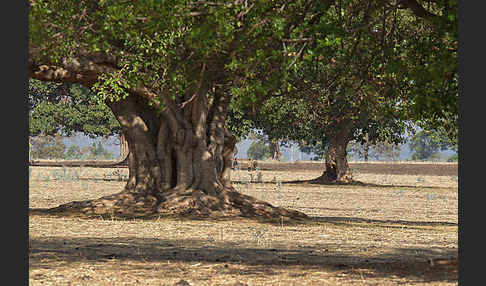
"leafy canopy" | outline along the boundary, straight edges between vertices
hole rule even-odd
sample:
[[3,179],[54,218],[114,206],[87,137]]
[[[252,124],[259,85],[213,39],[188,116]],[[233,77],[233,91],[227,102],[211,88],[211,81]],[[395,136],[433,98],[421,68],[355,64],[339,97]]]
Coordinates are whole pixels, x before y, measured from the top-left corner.
[[256,160],[264,160],[270,157],[271,155],[270,147],[263,141],[261,140],[255,140],[257,141],[253,141],[248,150],[247,153],[248,158],[250,158]]
[[286,76],[287,85],[282,85],[280,89],[270,91],[272,95],[250,104],[241,101],[239,107],[244,109],[247,122],[251,122],[269,136],[278,139],[288,138],[308,144],[326,146],[325,142],[342,128],[342,122],[350,122],[353,135],[351,139],[371,143],[381,142],[400,143],[404,141],[405,130],[415,124],[437,128],[441,127],[451,140],[457,140],[457,1],[436,1],[421,10],[405,9],[393,1],[387,5],[377,1],[337,1],[318,16],[299,38],[304,44],[288,52],[297,54],[300,60],[295,62]]
[[412,136],[409,144],[410,150],[414,152],[411,157],[412,160],[426,160],[438,155],[438,152],[446,150],[450,148],[455,148],[454,145],[447,136],[437,130],[433,131],[429,130],[420,130]]
[[[404,126],[398,119],[406,118],[424,125],[444,126],[451,138],[457,138],[457,1],[428,1],[422,6],[417,1],[360,1],[356,0],[326,1],[189,1],[185,0],[163,1],[147,0],[125,1],[113,0],[93,1],[31,0],[29,14],[29,50],[31,62],[72,65],[82,64],[76,57],[103,58],[103,70],[92,84],[100,101],[107,99],[117,100],[127,95],[127,90],[143,86],[156,95],[150,98],[152,104],[160,104],[164,96],[190,98],[198,84],[203,70],[205,82],[212,87],[221,87],[236,99],[232,103],[233,115],[257,114],[256,110],[266,99],[272,99],[265,108],[278,110],[280,115],[264,118],[261,125],[278,127],[267,133],[271,137],[294,133],[288,136],[323,140],[322,136],[310,132],[332,126],[334,122],[344,119],[352,121],[358,131],[353,135],[360,137],[396,139]],[[290,112],[297,111],[298,127],[282,124]],[[304,120],[300,115],[310,115],[312,120]]]
[[120,1],[116,0],[92,1],[64,0],[32,1],[29,13],[29,40],[31,61],[55,65],[59,63],[76,65],[79,55],[103,58],[103,70],[92,84],[101,101],[107,98],[117,100],[127,95],[127,89],[143,86],[157,95],[151,98],[152,104],[161,104],[163,95],[189,97],[197,86],[201,71],[207,66],[204,76],[206,82],[215,82],[225,85],[234,96],[244,96],[247,103],[275,86],[284,75],[287,69],[281,68],[292,64],[296,57],[289,56],[299,43],[282,46],[283,41],[291,42],[309,28],[309,22],[319,18],[319,12],[328,7],[324,4],[305,1],[176,1]]

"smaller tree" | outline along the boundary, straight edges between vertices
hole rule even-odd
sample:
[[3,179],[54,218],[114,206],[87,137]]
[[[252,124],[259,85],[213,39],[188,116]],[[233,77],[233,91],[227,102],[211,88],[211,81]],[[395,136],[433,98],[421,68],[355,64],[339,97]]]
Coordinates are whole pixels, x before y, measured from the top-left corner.
[[29,136],[35,136],[40,134],[51,135],[60,134],[66,136],[71,136],[76,132],[80,132],[92,138],[99,136],[110,136],[120,133],[120,126],[113,114],[105,104],[99,104],[96,95],[89,89],[78,84],[60,83],[50,83],[42,82],[37,80],[29,79],[28,103],[29,105]]
[[451,150],[455,152],[454,154],[447,158],[447,162],[458,162],[459,158],[458,153],[458,145],[457,140],[455,141],[451,141],[450,148]]
[[299,150],[304,153],[309,154],[313,154],[313,157],[310,159],[313,161],[320,161],[325,160],[325,153],[327,146],[321,141],[317,141],[316,144],[310,144],[304,141],[300,141],[302,142],[299,142]]
[[107,141],[103,140],[97,142],[97,143],[93,142],[90,146],[86,146],[81,148],[77,145],[72,145],[66,150],[65,158],[69,160],[98,160],[102,159],[109,160],[114,159],[114,155],[108,150],[103,147],[103,143]]
[[91,145],[88,150],[88,155],[87,155],[89,159],[113,159],[113,154],[103,147],[102,141],[101,143],[100,141],[96,144],[94,141]]
[[252,159],[259,160],[264,160],[270,157],[271,155],[271,151],[269,146],[264,142],[260,140],[256,140],[251,144],[247,152],[247,156]]
[[438,131],[421,130],[421,131],[415,133],[411,138],[409,144],[410,150],[414,152],[411,157],[412,160],[421,160],[419,161],[428,160],[433,158],[437,158],[438,152],[446,150],[451,147],[451,141],[444,135]]
[[386,161],[398,161],[400,156],[401,149],[400,145],[395,144],[386,142],[378,142],[372,146],[371,153],[371,157],[377,160],[379,160],[383,159]]
[[447,159],[447,162],[458,162],[458,154],[456,153],[452,155]]
[[280,157],[282,153],[281,154],[280,148],[280,144],[279,140],[272,140],[270,143],[271,156],[272,160],[280,161]]
[[92,146],[86,146],[82,148],[81,148],[80,152],[81,156],[81,159],[84,160],[94,159],[92,153]]
[[97,159],[101,159],[106,157],[107,155],[111,154],[108,150],[104,149],[100,141],[98,144],[92,143],[92,152],[93,156]]
[[387,142],[376,142],[374,145],[366,141],[364,142],[358,142],[354,141],[349,144],[349,152],[353,153],[359,158],[363,159],[366,163],[370,158],[378,161],[382,160],[389,161],[396,161],[399,159],[401,148],[399,145]]
[[71,145],[66,152],[66,159],[71,160],[78,160],[82,158],[81,148],[77,145]]
[[368,162],[370,155],[370,149],[371,145],[367,142],[363,143],[354,141],[351,141],[348,146],[348,148],[349,152],[355,154],[358,158],[362,158],[366,162]]
[[62,140],[62,137],[58,135],[40,135],[31,138],[31,142],[32,146],[31,155],[33,159],[63,159],[66,147],[66,146]]

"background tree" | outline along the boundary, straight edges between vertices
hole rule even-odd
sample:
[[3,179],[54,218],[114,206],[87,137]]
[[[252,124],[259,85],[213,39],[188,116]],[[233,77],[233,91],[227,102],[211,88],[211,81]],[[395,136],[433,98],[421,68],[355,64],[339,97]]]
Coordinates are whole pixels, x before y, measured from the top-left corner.
[[450,148],[453,152],[454,150],[454,154],[452,155],[448,158],[447,159],[448,162],[457,162],[459,160],[458,151],[458,142],[456,141],[450,140],[448,146],[449,144],[449,150]]
[[321,141],[318,141],[314,144],[308,144],[308,143],[304,141],[299,143],[299,150],[307,154],[313,154],[313,156],[310,160],[317,161],[321,161],[325,160],[325,156],[326,146],[323,146],[323,144],[326,144]]
[[410,143],[409,141],[410,150],[414,152],[411,157],[411,160],[418,160],[420,161],[431,160],[438,157],[439,151],[443,151],[453,146],[452,145],[451,140],[447,136],[442,133],[435,131],[424,130],[420,130],[411,136]]
[[[254,129],[249,131],[246,137],[253,141],[247,152],[249,158],[254,158],[252,159],[260,160],[269,158],[279,161],[281,153],[280,152],[280,141],[277,139],[269,139],[268,135],[265,134],[260,131]],[[246,119],[249,125],[255,127],[254,123],[250,120]]]
[[386,142],[377,142],[373,145],[366,142],[362,143],[352,141],[349,145],[349,151],[356,155],[357,157],[363,159],[366,163],[370,158],[376,160],[395,161],[399,160],[401,149],[400,145],[395,144]]
[[41,135],[31,138],[31,142],[32,146],[31,155],[33,159],[63,159],[65,154],[66,147],[63,141],[61,136],[57,135]]
[[[246,126],[245,133],[245,137],[255,140],[262,140],[269,145],[273,160],[279,160],[276,155],[280,155],[280,146],[289,147],[292,140],[300,140],[313,132],[312,126],[304,124],[300,121],[305,120],[306,114],[305,108],[302,102],[305,100],[284,97],[283,95],[275,95],[274,97],[263,99],[262,101],[248,104],[242,103],[238,98],[233,101],[234,104],[230,106],[229,120],[228,124],[229,128],[233,129],[233,123],[238,127],[238,122],[243,122],[243,126]],[[260,133],[255,133],[254,130],[258,130]],[[233,116],[237,113],[237,117]]]
[[29,128],[30,136],[35,136],[40,134],[49,135],[59,134],[66,136],[71,136],[76,132],[80,132],[92,138],[102,136],[106,137],[120,133],[120,126],[112,113],[106,105],[99,104],[93,92],[87,88],[79,84],[45,82],[33,79],[29,79]]
[[[376,1],[336,1],[325,13],[299,40],[306,45],[296,49],[288,48],[288,53],[298,55],[302,60],[293,65],[287,79],[291,85],[273,93],[281,96],[269,99],[266,103],[258,102],[249,108],[262,110],[256,116],[257,124],[270,136],[281,133],[307,144],[319,144],[326,147],[326,169],[316,182],[348,181],[352,179],[347,161],[347,144],[353,140],[363,142],[365,137],[372,144],[377,142],[400,143],[404,141],[404,134],[408,123],[414,120],[422,124],[433,121],[447,127],[452,135],[458,128],[453,122],[457,115],[457,43],[454,39],[457,8],[456,1],[435,2],[426,8],[415,1],[390,2],[386,4]],[[279,112],[267,112],[271,99]],[[447,105],[446,112],[439,111],[440,107]],[[440,48],[440,57],[434,52]]]
[[276,161],[280,161],[281,152],[280,149],[280,141],[278,140],[274,140],[270,142],[270,152],[271,156],[270,157],[271,159]]
[[255,140],[257,141],[253,141],[248,150],[247,153],[248,158],[250,158],[256,160],[264,160],[270,157],[271,155],[271,150],[268,144],[260,140]]
[[423,6],[416,1],[403,1],[410,2],[415,8],[410,10],[415,17],[410,18],[413,29],[408,30],[403,36],[408,39],[402,43],[408,47],[409,52],[403,55],[403,59],[400,70],[410,79],[408,87],[409,91],[407,99],[407,117],[422,129],[435,130],[440,130],[453,144],[457,143],[458,129],[458,85],[459,81],[457,52],[458,40],[458,1],[431,1],[423,2]]
[[81,149],[79,146],[75,145],[72,145],[67,149],[66,154],[66,159],[71,160],[78,160],[82,159],[82,154]]
[[389,143],[385,142],[378,142],[377,144],[373,145],[371,156],[373,158],[376,160],[380,160],[384,159],[386,161],[398,161],[400,156],[401,148],[399,145]]
[[356,142],[352,141],[349,145],[349,151],[355,153],[358,158],[362,158],[366,163],[369,159],[370,155],[370,147],[371,147],[369,143],[365,141],[364,143]]
[[448,158],[447,157],[447,162],[458,162],[459,158],[456,150],[456,153],[455,153]]
[[[291,91],[281,91],[286,95],[269,99],[259,105],[259,112],[254,116],[256,124],[271,136],[302,142],[308,145],[318,145],[328,149],[319,153],[326,154],[326,171],[318,181],[346,181],[351,179],[347,162],[347,143],[354,139],[358,140],[367,134],[373,140],[385,140],[398,141],[404,139],[399,135],[404,133],[404,124],[400,120],[400,109],[396,108],[397,96],[394,94],[387,97],[378,95],[374,89],[362,84],[358,87],[353,87],[351,78],[358,76],[359,69],[348,68],[349,62],[340,71],[343,75],[337,73],[334,67],[330,68],[321,55],[320,59],[307,63],[303,62],[290,79],[293,85]],[[330,81],[341,76],[345,77],[349,73],[349,80],[336,80],[334,87],[329,88]],[[358,58],[353,63],[360,67],[364,60]]]
[[[29,126],[30,136],[36,136],[41,134],[48,135],[60,135],[69,137],[78,132],[79,132],[91,138],[102,137],[106,138],[115,135],[119,135],[121,131],[120,126],[110,110],[106,105],[102,105],[98,103],[92,91],[85,87],[78,84],[45,82],[33,79],[29,79]],[[121,135],[120,140],[120,156],[122,159],[126,157],[128,153],[126,149],[126,142]],[[71,152],[66,157],[76,159],[81,155],[76,155],[76,150],[70,148]]]
[[87,159],[96,160],[108,160],[113,159],[113,154],[104,148],[102,143],[99,141],[96,143],[94,142],[84,150],[83,149],[82,156]]

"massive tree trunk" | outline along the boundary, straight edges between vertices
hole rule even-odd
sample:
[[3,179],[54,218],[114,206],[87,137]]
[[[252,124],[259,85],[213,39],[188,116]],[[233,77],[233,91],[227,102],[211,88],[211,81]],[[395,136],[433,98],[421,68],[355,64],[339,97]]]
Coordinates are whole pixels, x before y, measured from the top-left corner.
[[271,142],[271,146],[272,160],[280,161],[280,156],[279,141],[277,140]]
[[[119,193],[97,199],[64,204],[49,210],[50,212],[77,213],[92,215],[144,216],[179,215],[221,217],[241,216],[245,217],[290,218],[306,218],[305,214],[297,211],[280,208],[238,192],[232,187],[230,174],[236,139],[225,127],[226,112],[231,98],[220,84],[218,88],[209,80],[205,82],[204,73],[206,65],[202,67],[199,82],[189,94],[172,97],[167,94],[156,95],[144,87],[131,87],[127,90],[128,96],[117,101],[105,100],[119,122],[124,136],[127,141],[130,154],[128,158],[129,178],[123,190]],[[59,66],[41,65],[31,61],[29,67],[31,77],[44,81],[75,82],[90,87],[97,81],[99,75],[117,70],[116,60],[108,56],[84,54],[78,58],[62,61]],[[215,64],[206,74],[214,79],[222,65]],[[162,104],[156,102],[155,97],[162,99]],[[208,90],[212,90],[212,97],[208,95]]]
[[366,135],[365,138],[365,143],[363,145],[363,153],[364,161],[367,162],[369,161],[370,142],[369,141],[368,135]]
[[121,125],[129,147],[129,178],[124,190],[120,193],[94,200],[70,203],[56,207],[53,211],[70,211],[101,215],[105,214],[127,216],[178,215],[186,215],[220,217],[234,216],[253,217],[281,217],[302,218],[306,215],[297,211],[282,209],[238,192],[232,187],[230,175],[233,155],[235,151],[236,138],[225,127],[226,108],[229,102],[229,96],[217,95],[209,101],[206,93],[202,92],[182,108],[175,102],[167,102],[166,108],[160,113],[148,105],[141,96],[131,95],[122,100],[114,102],[106,101]]
[[363,155],[365,163],[366,162],[370,161],[369,160],[369,150],[370,146],[367,141],[364,146]]
[[344,122],[333,128],[333,132],[325,136],[328,138],[327,149],[325,156],[325,169],[322,175],[313,181],[319,183],[332,183],[336,182],[343,183],[353,181],[352,176],[347,159],[347,146],[352,137],[352,132],[351,123],[347,122]]
[[335,182],[347,182],[352,180],[352,178],[349,167],[347,159],[347,155],[346,148],[349,142],[349,141],[343,138],[332,138],[329,143],[325,158],[325,164],[326,168],[322,176],[325,176],[326,181]]

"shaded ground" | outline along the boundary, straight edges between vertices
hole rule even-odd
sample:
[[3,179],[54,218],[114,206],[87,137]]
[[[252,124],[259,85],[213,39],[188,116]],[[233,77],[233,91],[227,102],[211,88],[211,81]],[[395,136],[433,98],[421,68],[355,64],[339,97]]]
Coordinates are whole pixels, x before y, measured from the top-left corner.
[[[358,285],[394,285],[402,283],[409,285],[453,283],[457,280],[457,262],[454,258],[457,254],[455,250],[443,251],[435,249],[408,248],[390,249],[386,252],[371,258],[363,258],[361,251],[355,255],[347,255],[343,246],[332,243],[288,248],[282,245],[269,247],[256,243],[252,246],[246,247],[232,239],[227,243],[224,238],[216,237],[211,243],[209,238],[199,239],[171,239],[122,237],[112,238],[97,238],[87,237],[73,238],[45,237],[31,240],[30,264],[31,270],[31,285],[57,277],[59,282],[72,280],[87,285],[105,280],[117,285],[128,284],[138,281],[144,285],[166,281],[168,286],[182,279],[198,285],[239,285],[266,285],[277,285],[277,281],[285,285],[322,285],[325,280],[333,285],[350,285],[357,282]],[[417,259],[417,256],[448,256],[448,259]],[[345,248],[356,247],[348,244]],[[392,259],[399,255],[402,259]],[[93,269],[91,273],[84,270]]]
[[289,224],[278,221],[264,224],[242,219],[232,220],[176,220],[165,218],[146,220],[119,220],[108,218],[59,217],[42,214],[43,209],[76,200],[90,199],[117,192],[123,187],[127,169],[73,168],[31,167],[29,198],[29,279],[30,285],[290,285],[457,285],[457,176],[446,176],[377,174],[358,172],[355,177],[366,184],[361,186],[337,186],[287,183],[293,180],[303,180],[318,176],[322,170],[261,171],[261,184],[252,181],[259,173],[242,170],[233,172],[232,176],[239,191],[280,206],[300,210],[313,217],[312,221],[302,224]]

